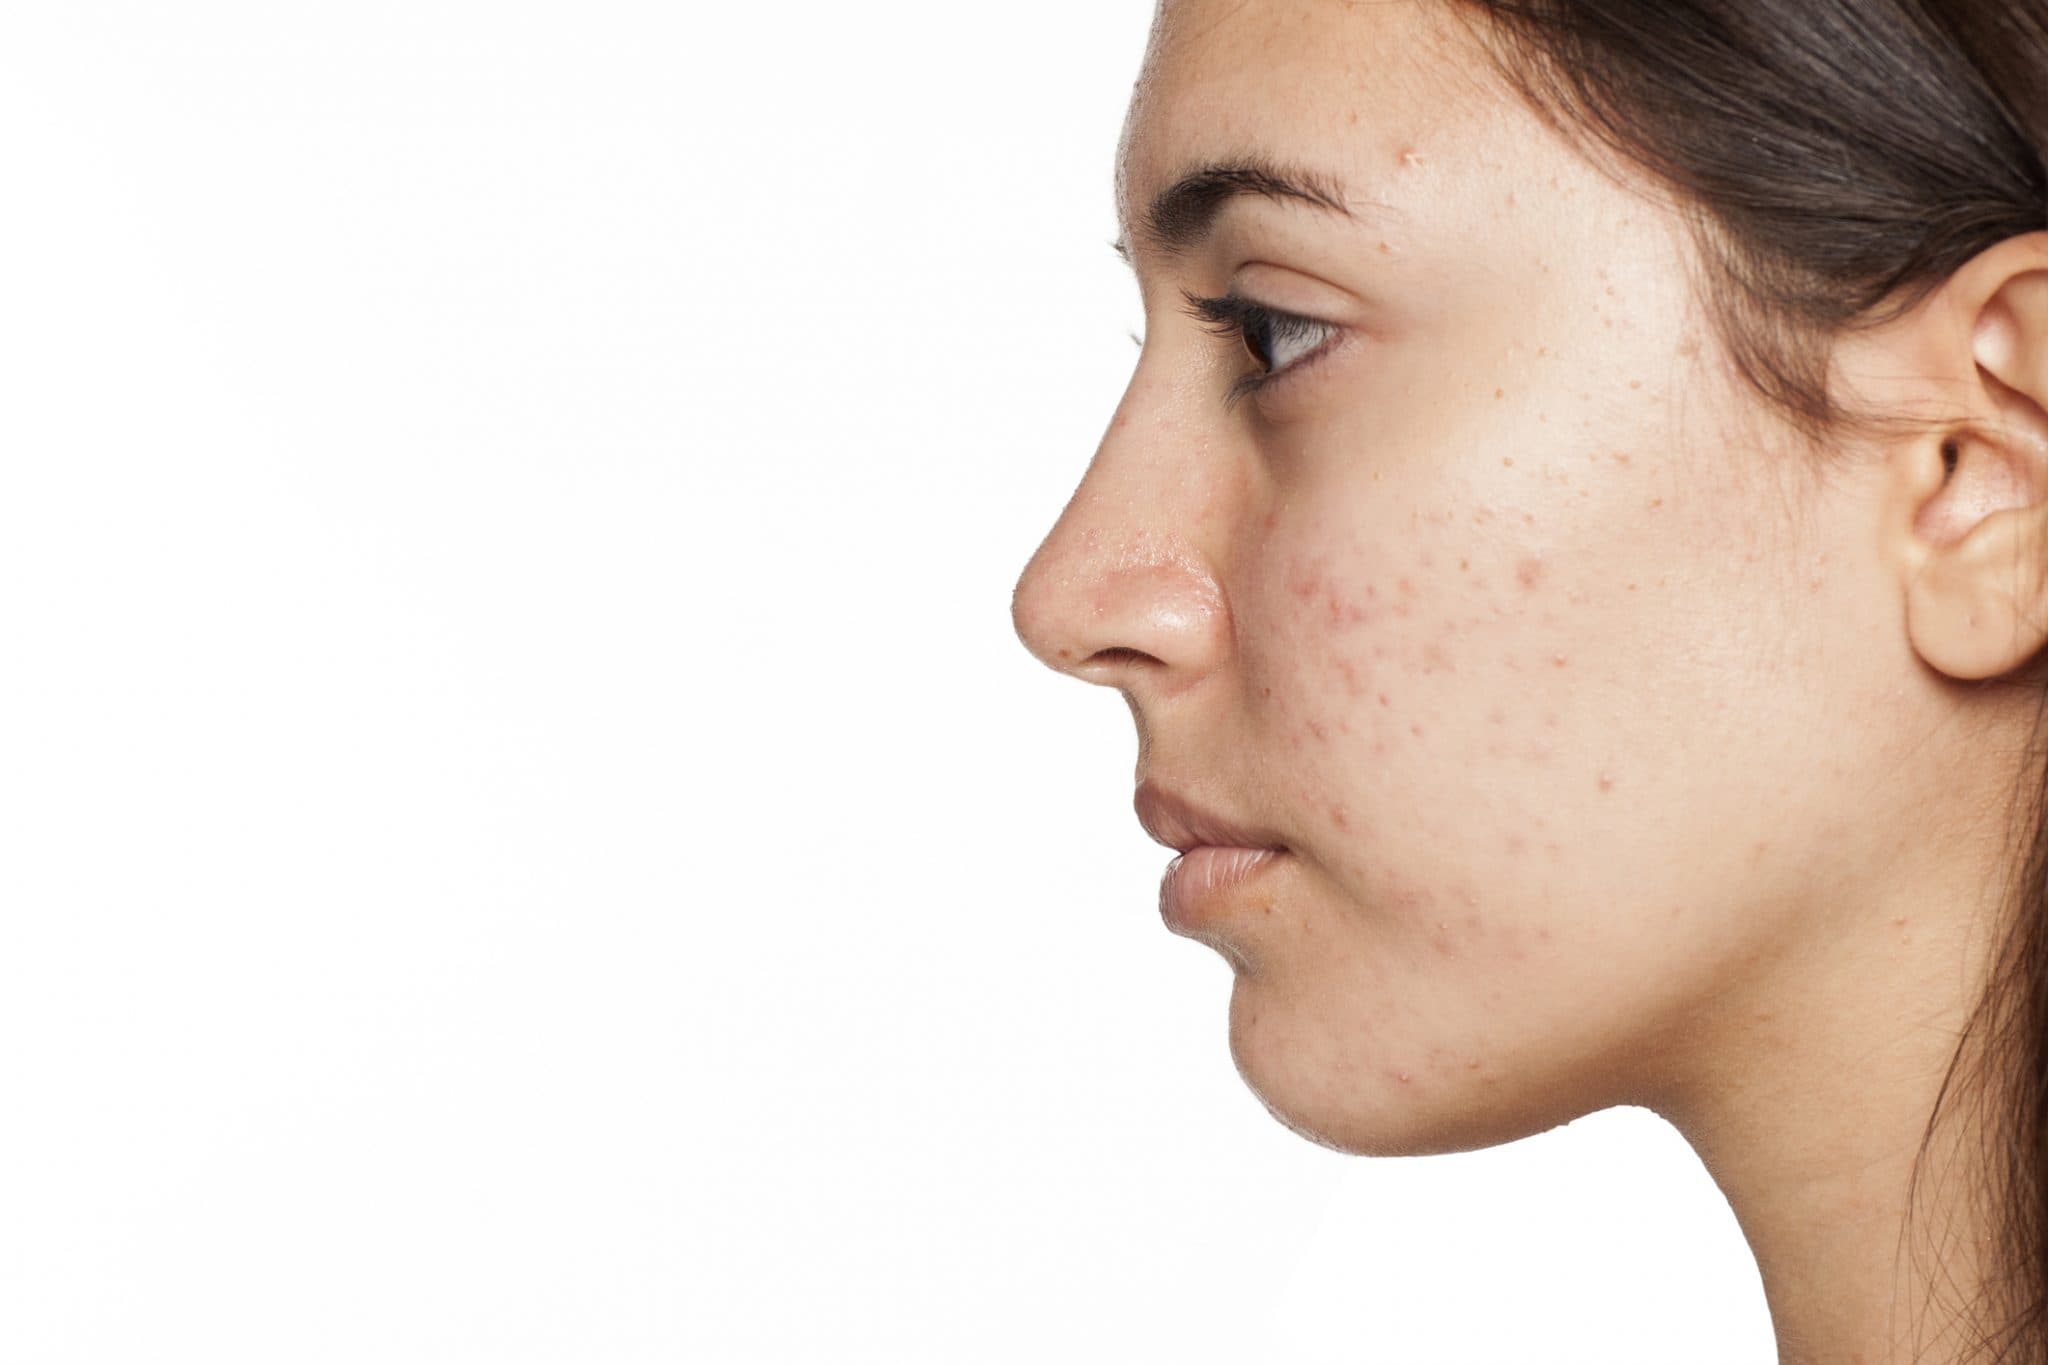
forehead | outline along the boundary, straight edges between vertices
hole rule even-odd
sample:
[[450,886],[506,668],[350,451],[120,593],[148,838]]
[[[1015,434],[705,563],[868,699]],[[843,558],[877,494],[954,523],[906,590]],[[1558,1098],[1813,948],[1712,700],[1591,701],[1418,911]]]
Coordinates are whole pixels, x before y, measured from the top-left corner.
[[1450,130],[1496,112],[1506,96],[1484,68],[1483,55],[1446,0],[1393,0],[1367,5],[1350,0],[1161,0],[1116,154],[1115,189],[1117,217],[1127,233],[1152,196],[1191,166],[1258,152],[1325,167],[1348,183],[1362,184],[1403,149],[1425,142],[1442,147]]

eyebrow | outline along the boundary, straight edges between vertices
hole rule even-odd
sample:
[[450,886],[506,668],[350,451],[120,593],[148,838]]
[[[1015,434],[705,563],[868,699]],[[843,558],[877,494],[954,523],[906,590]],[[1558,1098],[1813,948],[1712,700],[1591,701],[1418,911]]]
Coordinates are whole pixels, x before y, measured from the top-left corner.
[[[1300,202],[1355,221],[1357,217],[1339,183],[1322,173],[1254,157],[1204,165],[1180,177],[1153,199],[1137,228],[1141,246],[1168,258],[1183,254],[1207,238],[1226,205],[1235,200],[1249,196],[1284,202]],[[1128,263],[1133,263],[1132,243],[1122,234],[1110,245]]]

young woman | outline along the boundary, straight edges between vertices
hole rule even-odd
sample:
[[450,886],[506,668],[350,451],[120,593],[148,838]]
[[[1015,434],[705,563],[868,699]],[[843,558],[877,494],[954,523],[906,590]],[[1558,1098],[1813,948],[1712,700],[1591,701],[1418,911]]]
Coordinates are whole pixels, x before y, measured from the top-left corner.
[[1083,481],[1016,585],[1017,631],[1045,664],[1122,692],[1139,729],[1139,819],[1175,849],[1160,904],[1171,929],[1213,945],[1234,967],[1229,1044],[1242,1077],[1277,1118],[1319,1144],[1366,1155],[1448,1152],[1507,1142],[1618,1103],[1654,1109],[1695,1145],[1755,1248],[1784,1362],[2044,1361],[2044,1029],[2048,1024],[2042,674],[2048,618],[2048,10],[2045,0],[1258,0],[1162,0],[1117,155],[1116,210],[1148,324],[1133,376]]

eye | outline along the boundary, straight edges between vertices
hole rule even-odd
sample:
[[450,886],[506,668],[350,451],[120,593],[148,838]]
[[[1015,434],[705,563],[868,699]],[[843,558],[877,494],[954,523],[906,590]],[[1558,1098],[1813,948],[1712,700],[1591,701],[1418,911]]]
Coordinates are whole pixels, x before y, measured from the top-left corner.
[[1206,297],[1183,291],[1188,313],[1218,335],[1237,340],[1260,370],[1237,379],[1225,397],[1226,409],[1248,394],[1312,362],[1341,330],[1334,325],[1264,307],[1239,296]]

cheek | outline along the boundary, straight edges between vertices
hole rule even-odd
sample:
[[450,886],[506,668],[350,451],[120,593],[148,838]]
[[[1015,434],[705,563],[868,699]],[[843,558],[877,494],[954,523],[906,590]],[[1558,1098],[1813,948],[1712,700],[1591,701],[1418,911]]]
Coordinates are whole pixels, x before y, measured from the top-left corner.
[[1417,512],[1400,523],[1272,540],[1250,602],[1261,629],[1244,646],[1263,751],[1275,761],[1272,783],[1307,848],[1390,923],[1408,929],[1413,945],[1447,957],[1487,944],[1509,963],[1528,951],[1521,930],[1537,931],[1501,901],[1509,887],[1570,873],[1566,831],[1578,842],[1626,785],[1603,672],[1628,670],[1616,651],[1637,648],[1616,618],[1633,604],[1589,601],[1590,568],[1563,563],[1528,531],[1529,512],[1467,507],[1458,512]]

